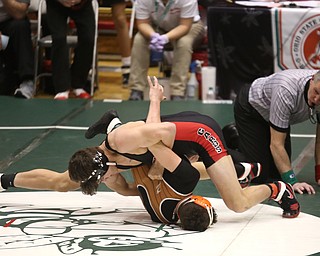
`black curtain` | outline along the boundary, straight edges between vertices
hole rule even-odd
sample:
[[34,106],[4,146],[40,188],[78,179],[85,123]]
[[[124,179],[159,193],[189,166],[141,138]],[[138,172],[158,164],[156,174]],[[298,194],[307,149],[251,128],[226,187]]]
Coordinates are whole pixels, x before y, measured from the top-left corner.
[[217,67],[217,85],[219,89],[219,96],[224,99],[229,99],[231,90],[237,94],[239,90],[244,84],[251,83],[254,79],[271,74],[274,70],[273,59],[272,34],[271,21],[271,12],[268,8],[260,7],[248,7],[232,4],[225,4],[225,6],[211,6],[207,8],[208,39],[209,43],[210,60],[211,64]]

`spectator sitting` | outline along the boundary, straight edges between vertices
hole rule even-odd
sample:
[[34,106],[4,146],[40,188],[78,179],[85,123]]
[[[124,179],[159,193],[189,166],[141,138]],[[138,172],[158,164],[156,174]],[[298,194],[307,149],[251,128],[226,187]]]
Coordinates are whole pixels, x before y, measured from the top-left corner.
[[[1,88],[1,94],[12,94],[14,91],[14,96],[28,99],[33,98],[35,92],[35,88],[33,80],[34,72],[34,55],[31,37],[31,32],[30,21],[26,15],[30,4],[30,0],[2,0],[0,3],[0,44],[1,54],[5,77],[2,81]],[[12,84],[12,79],[14,78],[17,82],[18,88],[16,89]],[[8,44],[5,43],[5,39],[9,39]]]
[[166,44],[170,42],[173,47],[173,52],[174,56],[172,64],[172,70],[170,79],[171,99],[176,100],[184,100],[186,87],[194,43],[202,39],[204,32],[204,27],[199,15],[198,4],[196,0],[185,1],[181,0],[158,0],[154,1],[144,0],[136,0],[136,19],[138,32],[135,36],[132,49],[132,60],[130,77],[129,81],[129,85],[131,89],[129,100],[143,100],[143,91],[147,84],[145,78],[147,74],[150,62],[150,52],[145,50],[150,48],[154,52],[162,52]]

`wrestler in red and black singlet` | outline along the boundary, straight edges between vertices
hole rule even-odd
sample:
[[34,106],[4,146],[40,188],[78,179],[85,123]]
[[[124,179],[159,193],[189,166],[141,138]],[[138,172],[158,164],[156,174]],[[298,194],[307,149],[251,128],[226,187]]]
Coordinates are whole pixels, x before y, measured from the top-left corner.
[[[224,156],[228,154],[226,149],[222,131],[219,125],[215,120],[208,116],[200,114],[196,112],[187,111],[175,114],[162,116],[160,121],[167,122],[173,122],[176,126],[176,135],[173,147],[173,151],[183,159],[174,172],[164,171],[163,180],[151,180],[148,176],[149,167],[142,166],[132,169],[133,176],[140,194],[142,201],[152,220],[156,222],[173,223],[177,222],[177,216],[173,213],[178,202],[191,194],[199,180],[200,176],[198,171],[190,164],[186,157],[198,154],[201,160],[207,168]],[[140,161],[150,166],[152,162],[153,156],[148,150],[145,154],[138,155],[122,153],[118,153],[135,160]],[[106,144],[107,148],[115,152],[108,144],[106,138]]]

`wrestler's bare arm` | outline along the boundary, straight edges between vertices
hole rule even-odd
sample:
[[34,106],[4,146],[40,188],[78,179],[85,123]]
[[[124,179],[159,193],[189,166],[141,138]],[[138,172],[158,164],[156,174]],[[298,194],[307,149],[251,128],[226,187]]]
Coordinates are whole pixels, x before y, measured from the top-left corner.
[[[75,190],[80,188],[80,184],[70,180],[68,170],[62,173],[61,173],[47,169],[34,169],[29,171],[17,173],[17,174],[14,180],[14,186],[16,187],[29,189],[36,190],[49,190],[61,192],[65,192]],[[122,195],[127,196],[138,196],[139,194],[137,189],[134,183],[128,183],[125,179],[121,174],[116,174],[102,181],[104,184],[112,190]]]
[[14,180],[14,186],[17,187],[36,190],[50,190],[62,192],[65,192],[78,189],[80,187],[79,183],[74,182],[70,180],[68,171],[61,173],[47,169],[35,169],[29,171],[17,173]]
[[139,192],[134,183],[128,183],[126,179],[119,173],[118,173],[102,180],[101,182],[105,184],[108,187],[115,192],[124,196],[139,196]]
[[193,167],[195,167],[197,169],[200,174],[200,180],[206,180],[210,179],[210,178],[207,172],[205,165],[204,166],[203,162],[194,162],[192,163]]
[[153,77],[153,82],[149,76],[147,78],[149,86],[149,99],[150,101],[149,106],[149,110],[147,116],[146,123],[159,123],[161,122],[160,115],[160,105],[161,101],[165,99],[164,94],[163,96],[164,91],[163,86],[159,84],[159,83],[156,77]]
[[174,142],[176,129],[175,125],[171,123],[167,122],[161,122],[160,117],[160,102],[164,99],[163,94],[163,88],[158,82],[156,78],[154,78],[154,82],[153,84],[149,76],[148,81],[150,89],[149,95],[150,99],[150,103],[149,110],[146,123],[142,121],[134,122],[130,122],[119,127],[111,132],[108,136],[108,141],[111,147],[119,152],[124,153],[136,153],[139,148],[143,148],[145,149],[159,142],[161,142],[165,145],[171,148]]

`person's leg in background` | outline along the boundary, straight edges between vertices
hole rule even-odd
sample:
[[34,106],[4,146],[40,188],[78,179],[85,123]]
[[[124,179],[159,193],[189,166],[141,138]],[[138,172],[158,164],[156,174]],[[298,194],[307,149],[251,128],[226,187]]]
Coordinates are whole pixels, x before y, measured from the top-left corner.
[[9,20],[1,24],[1,28],[2,34],[9,36],[9,41],[8,45],[3,54],[4,61],[6,66],[6,69],[11,71],[17,76],[19,84],[19,88],[15,89],[14,96],[16,97],[29,99],[34,97],[35,91],[35,87],[33,79],[34,75],[34,54],[31,37],[31,29],[30,22],[28,18],[17,20]]
[[131,39],[129,36],[129,32],[125,10],[127,4],[124,0],[120,0],[118,1],[112,1],[114,2],[112,6],[112,16],[115,26],[117,33],[117,41],[119,45],[121,57],[122,67],[121,66],[122,76],[122,85],[127,86],[129,81],[131,61]]
[[70,16],[74,21],[76,25],[77,30],[78,42],[74,52],[73,62],[71,68],[71,86],[76,97],[79,98],[90,98],[90,95],[84,89],[88,79],[89,72],[92,67],[93,52],[94,48],[95,32],[95,18],[93,9],[91,1],[88,1],[81,9],[77,10],[71,12]]
[[143,92],[147,85],[147,80],[146,80],[150,63],[149,40],[147,40],[138,32],[134,38],[132,50],[132,56],[131,71],[129,81],[129,86],[131,90],[131,94],[130,95],[129,100],[143,100]]
[[193,24],[188,34],[182,37],[178,40],[176,42],[172,42],[174,48],[172,66],[172,71],[170,79],[171,97],[174,100],[181,100],[185,98],[186,84],[187,84],[189,69],[191,62],[192,55],[193,51],[193,46],[196,41],[201,39],[204,35],[204,28],[203,24],[200,20],[199,22]]
[[69,15],[70,8],[67,8],[63,6],[57,1],[46,0],[47,8],[47,18],[48,26],[50,30],[52,37],[53,42],[52,45],[51,57],[52,61],[52,77],[56,95],[54,99],[69,99],[69,91],[71,88],[71,77],[70,72],[69,53],[69,49],[66,40],[67,31],[68,27],[67,22]]
[[[46,49],[45,47],[44,59],[42,65],[43,65],[43,69],[48,72],[52,72],[51,52],[51,48],[47,47]],[[43,37],[49,35],[51,35],[50,30],[48,26],[47,15],[46,13],[43,13],[41,18],[42,24],[42,35]]]

